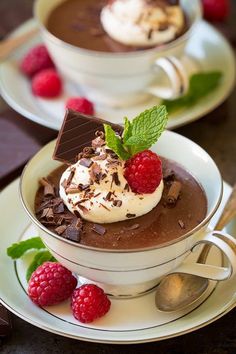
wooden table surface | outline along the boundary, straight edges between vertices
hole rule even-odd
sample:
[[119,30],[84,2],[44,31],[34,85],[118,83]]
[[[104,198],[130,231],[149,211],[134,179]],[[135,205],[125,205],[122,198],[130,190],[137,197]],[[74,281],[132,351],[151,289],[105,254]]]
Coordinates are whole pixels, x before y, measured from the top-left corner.
[[[88,354],[92,353],[103,354],[117,354],[123,352],[129,354],[149,353],[176,354],[236,354],[236,309],[220,319],[206,327],[192,333],[165,341],[134,345],[118,345],[96,344],[68,339],[45,331],[33,326],[13,315],[13,332],[10,337],[0,340],[0,353],[28,353],[33,354],[38,353],[73,353]],[[222,105],[202,119],[176,130],[179,133],[193,140],[205,149],[213,158],[218,165],[224,180],[233,185],[236,179],[236,89]],[[56,132],[29,121],[15,112],[0,99],[0,188],[2,188],[19,175],[26,161],[44,144],[56,136]],[[4,38],[7,33],[32,16],[32,0],[0,0],[0,7],[1,20],[0,25],[0,38]],[[233,0],[230,18],[226,23],[218,26],[229,39],[234,47],[236,42],[235,17],[236,1]]]

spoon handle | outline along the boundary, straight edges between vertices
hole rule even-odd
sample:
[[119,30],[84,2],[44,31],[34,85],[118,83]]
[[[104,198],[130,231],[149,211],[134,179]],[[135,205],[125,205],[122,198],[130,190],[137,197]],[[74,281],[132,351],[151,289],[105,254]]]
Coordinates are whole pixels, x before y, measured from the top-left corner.
[[[227,224],[236,214],[236,183],[233,188],[230,196],[217,223],[214,229],[218,231],[223,229]],[[203,248],[197,260],[197,264],[198,263],[204,264],[206,261],[208,255],[211,248],[211,244],[206,244]]]

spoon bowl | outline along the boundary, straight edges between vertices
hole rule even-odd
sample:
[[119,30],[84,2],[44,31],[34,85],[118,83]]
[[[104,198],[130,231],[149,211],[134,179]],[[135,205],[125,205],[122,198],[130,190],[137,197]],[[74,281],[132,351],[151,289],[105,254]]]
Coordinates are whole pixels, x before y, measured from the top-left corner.
[[[161,311],[170,312],[180,310],[190,305],[199,299],[204,293],[207,289],[210,281],[206,278],[190,274],[182,273],[171,273],[162,279],[158,287],[156,292],[155,299],[156,307]],[[231,194],[215,227],[215,230],[222,230],[236,215],[236,185],[235,183]],[[210,245],[206,244],[203,248],[198,258],[197,263],[205,264],[205,263],[211,247]]]

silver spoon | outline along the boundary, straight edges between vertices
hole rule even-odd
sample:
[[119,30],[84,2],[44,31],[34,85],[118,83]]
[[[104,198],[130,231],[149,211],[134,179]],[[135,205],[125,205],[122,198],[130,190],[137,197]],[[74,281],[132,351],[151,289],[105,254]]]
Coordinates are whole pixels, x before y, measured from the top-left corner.
[[[174,274],[167,275],[160,283],[157,289],[155,299],[156,305],[159,310],[169,312],[179,310],[189,305],[195,301],[204,293],[207,288],[209,284],[209,280],[205,278],[198,276],[189,274],[181,273],[172,273]],[[214,229],[215,230],[222,230],[236,215],[236,185],[235,183],[231,194]],[[196,262],[203,264],[205,263],[211,247],[212,245],[206,244],[203,248]]]

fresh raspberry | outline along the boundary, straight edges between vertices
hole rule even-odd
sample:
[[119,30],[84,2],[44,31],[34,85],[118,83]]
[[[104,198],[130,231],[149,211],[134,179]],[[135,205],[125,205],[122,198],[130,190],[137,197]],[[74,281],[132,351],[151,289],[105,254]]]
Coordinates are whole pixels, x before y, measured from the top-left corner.
[[94,113],[94,108],[93,103],[88,100],[84,97],[72,97],[68,99],[66,103],[66,108],[72,109],[72,110],[89,115],[93,115]]
[[71,295],[77,284],[77,280],[72,274],[69,270],[64,267],[59,263],[55,262],[45,262],[34,271],[31,276],[28,287],[28,294],[32,301],[36,304],[40,306],[47,306],[56,304],[68,299]]
[[212,21],[222,21],[229,15],[230,1],[228,0],[202,0],[204,16],[207,20]]
[[62,83],[60,78],[57,72],[53,69],[46,69],[41,71],[34,76],[32,80],[32,89],[33,93],[37,96],[48,98],[56,97],[57,96],[61,93],[62,87]]
[[153,193],[156,189],[160,183],[162,178],[162,164],[160,158],[153,152],[149,150],[145,150],[138,153],[133,156],[133,157],[126,161],[125,167],[125,171],[124,175],[132,191],[139,194],[146,193]]
[[30,49],[23,59],[20,65],[20,67],[23,73],[30,77],[31,77],[40,71],[44,69],[50,68],[54,67],[54,63],[53,63],[51,58],[50,57],[46,47],[44,45],[40,44]]
[[103,316],[109,311],[111,303],[107,296],[101,288],[96,285],[92,284],[85,284],[74,290],[72,297],[71,305],[74,317],[81,322],[85,323],[89,323]]

